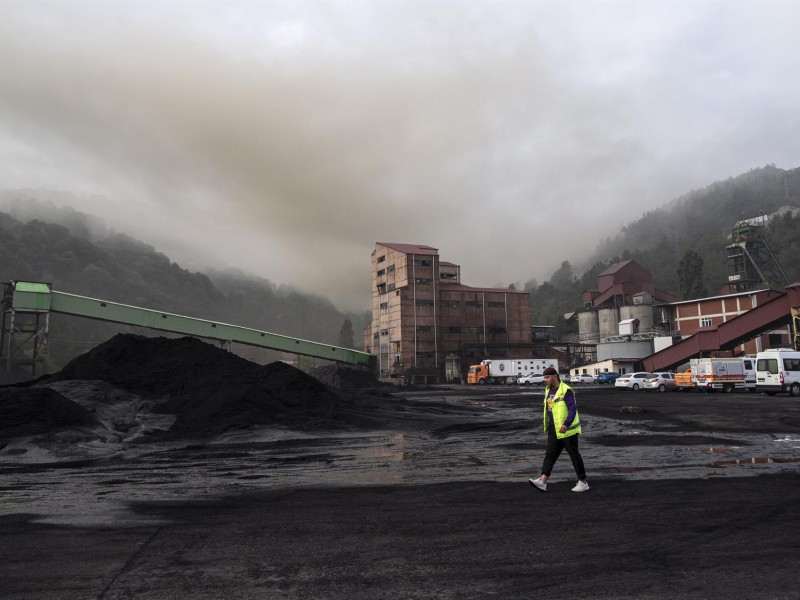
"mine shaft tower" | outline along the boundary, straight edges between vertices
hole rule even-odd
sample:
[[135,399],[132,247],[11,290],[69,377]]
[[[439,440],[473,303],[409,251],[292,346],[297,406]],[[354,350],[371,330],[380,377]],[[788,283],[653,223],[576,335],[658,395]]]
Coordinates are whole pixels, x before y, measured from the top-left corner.
[[762,232],[763,228],[766,223],[766,215],[755,218],[741,221],[732,229],[730,242],[725,246],[728,271],[728,283],[731,293],[751,291],[767,286],[772,289],[782,290],[790,283],[787,276],[767,242]]

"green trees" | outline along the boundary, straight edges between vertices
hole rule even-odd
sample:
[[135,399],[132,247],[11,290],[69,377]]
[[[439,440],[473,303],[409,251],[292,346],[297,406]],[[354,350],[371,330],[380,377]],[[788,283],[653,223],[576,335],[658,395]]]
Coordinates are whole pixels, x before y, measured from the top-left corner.
[[[104,231],[90,238],[84,237],[89,226],[81,227],[80,213],[71,214],[70,228],[34,219],[25,221],[0,211],[0,281],[25,280],[50,283],[55,290],[179,314],[235,324],[294,337],[334,344],[339,336],[339,346],[356,348],[354,321],[360,332],[365,323],[363,315],[342,314],[329,300],[234,271],[198,273],[184,269],[151,246],[127,236]],[[133,330],[124,326],[56,314],[52,314],[47,358],[50,370],[58,370],[69,360],[119,332]],[[282,357],[273,353],[271,361]]]
[[707,295],[706,289],[703,281],[703,268],[704,262],[701,256],[691,248],[685,252],[678,265],[678,269],[679,288],[678,295],[680,300],[685,300],[697,298],[701,298]]
[[353,326],[351,321],[349,318],[345,318],[339,331],[338,346],[346,348],[354,348],[355,344]]

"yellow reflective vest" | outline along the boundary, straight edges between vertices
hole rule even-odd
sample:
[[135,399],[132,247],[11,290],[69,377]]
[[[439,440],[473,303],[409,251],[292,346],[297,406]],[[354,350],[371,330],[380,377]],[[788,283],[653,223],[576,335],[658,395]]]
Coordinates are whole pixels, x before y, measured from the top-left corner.
[[555,427],[556,436],[560,439],[572,436],[581,433],[581,429],[577,407],[575,417],[564,434],[559,431],[561,426],[567,418],[568,410],[564,397],[571,388],[561,380],[560,384],[553,397],[549,398],[549,388],[545,388],[545,392],[543,408],[543,417],[544,431],[547,432],[549,427],[548,408],[552,407],[553,420]]

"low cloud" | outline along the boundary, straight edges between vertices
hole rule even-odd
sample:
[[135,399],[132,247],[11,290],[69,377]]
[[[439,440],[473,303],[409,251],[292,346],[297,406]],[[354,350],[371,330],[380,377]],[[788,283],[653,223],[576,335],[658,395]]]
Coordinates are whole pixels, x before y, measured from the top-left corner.
[[[464,282],[478,286],[546,279],[565,259],[579,264],[602,238],[686,190],[768,163],[792,169],[800,159],[796,144],[798,87],[786,69],[800,48],[785,23],[797,21],[800,9],[788,3],[654,3],[650,9],[623,3],[336,3],[36,3],[0,4],[0,53],[9,58],[0,65],[0,187],[41,187],[73,191],[81,209],[91,212],[196,266],[228,264],[326,296],[343,308],[362,309],[369,305],[369,256],[376,241],[430,244],[438,248],[443,259],[461,264]],[[752,39],[773,41],[761,49]]]

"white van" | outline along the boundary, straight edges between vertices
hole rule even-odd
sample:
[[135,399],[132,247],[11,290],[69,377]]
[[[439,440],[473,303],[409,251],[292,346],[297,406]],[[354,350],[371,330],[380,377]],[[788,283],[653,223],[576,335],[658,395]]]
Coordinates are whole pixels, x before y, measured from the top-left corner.
[[787,392],[792,396],[800,396],[800,352],[792,349],[782,348],[778,349],[769,349],[758,353],[756,359],[756,391],[772,395],[781,392]]

